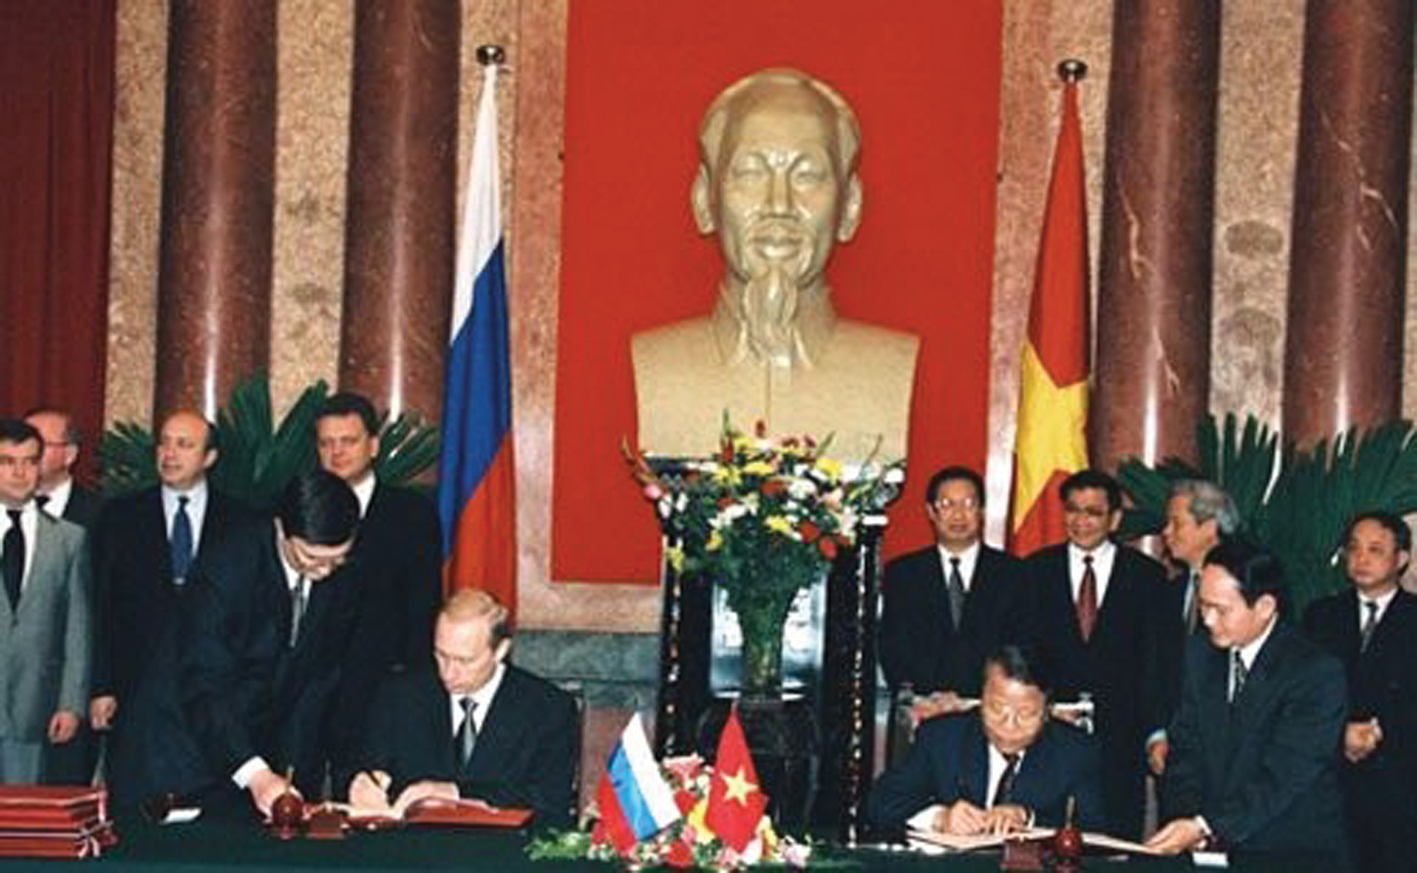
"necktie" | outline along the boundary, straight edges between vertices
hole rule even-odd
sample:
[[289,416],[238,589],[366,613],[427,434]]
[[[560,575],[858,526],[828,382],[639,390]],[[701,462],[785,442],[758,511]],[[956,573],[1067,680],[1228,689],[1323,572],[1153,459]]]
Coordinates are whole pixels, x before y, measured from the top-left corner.
[[955,555],[950,558],[951,569],[948,581],[948,591],[951,620],[955,629],[960,628],[965,599],[965,591],[960,566],[961,559]]
[[303,575],[298,577],[295,585],[291,591],[291,620],[289,642],[289,646],[294,648],[299,638],[299,633],[308,602],[308,580]]
[[997,785],[991,806],[997,806],[1010,803],[1012,799],[1012,793],[1021,756],[1017,753],[1004,755],[1006,766]]
[[1200,628],[1198,605],[1198,576],[1193,570],[1188,576],[1185,597],[1185,621],[1187,635],[1195,635]]
[[476,704],[471,696],[464,696],[459,701],[464,716],[456,737],[457,745],[461,766],[465,772],[470,764],[476,743],[477,731],[474,716]]
[[1083,559],[1085,567],[1078,594],[1076,608],[1077,618],[1082,637],[1085,642],[1089,641],[1096,623],[1098,607],[1097,600],[1097,584],[1093,564],[1093,556],[1087,554]]
[[191,497],[179,495],[177,508],[174,516],[170,540],[171,560],[174,583],[178,585],[184,584],[192,563],[193,535],[191,520],[186,508]]
[[1239,650],[1232,650],[1232,682],[1230,700],[1232,704],[1239,698],[1247,679],[1248,669],[1244,663]]
[[1360,632],[1360,653],[1365,652],[1376,629],[1378,604],[1372,601],[1364,601],[1363,603],[1366,613]]
[[16,610],[20,598],[25,559],[25,542],[21,522],[21,510],[7,510],[10,526],[3,539],[3,553],[0,553],[0,571],[3,571],[5,588],[12,611]]

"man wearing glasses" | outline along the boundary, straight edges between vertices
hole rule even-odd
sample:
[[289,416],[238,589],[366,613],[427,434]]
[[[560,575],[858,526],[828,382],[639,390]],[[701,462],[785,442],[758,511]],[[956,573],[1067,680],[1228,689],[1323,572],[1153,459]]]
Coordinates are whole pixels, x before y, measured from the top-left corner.
[[218,806],[231,795],[231,784],[247,792],[259,813],[268,814],[275,799],[289,789],[317,798],[324,782],[323,757],[330,706],[350,640],[355,612],[353,585],[340,570],[353,546],[359,518],[358,500],[341,478],[321,470],[298,475],[285,490],[273,522],[261,522],[222,542],[221,551],[200,567],[183,604],[183,703],[193,733],[209,766],[227,783],[226,797],[213,798]]
[[1069,725],[1049,722],[1047,688],[1021,648],[1007,645],[987,657],[984,669],[982,699],[976,712],[933,719],[922,725],[908,758],[885,773],[874,786],[867,804],[871,822],[885,829],[909,828],[960,835],[1017,832],[1034,825],[1055,827],[1064,824],[1070,797],[1075,801],[1075,824],[1094,829],[1101,821],[1097,753],[1091,738]]
[[1019,577],[1019,564],[1013,557],[982,543],[984,488],[982,478],[973,470],[958,466],[941,469],[930,480],[926,494],[926,510],[935,532],[935,544],[893,560],[885,569],[880,654],[888,685],[897,692],[908,683],[917,696],[916,715],[923,718],[949,711],[960,698],[975,698],[980,694],[982,665],[987,654],[1002,644],[1024,641],[1027,621],[1026,595]]

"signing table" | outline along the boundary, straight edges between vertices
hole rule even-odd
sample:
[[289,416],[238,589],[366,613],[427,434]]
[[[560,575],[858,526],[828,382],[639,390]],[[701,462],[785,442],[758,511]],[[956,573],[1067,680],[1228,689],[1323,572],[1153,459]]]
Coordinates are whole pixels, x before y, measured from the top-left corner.
[[[254,824],[230,821],[203,820],[183,825],[156,826],[140,819],[118,819],[120,843],[99,859],[83,861],[0,860],[0,871],[30,869],[43,871],[78,870],[101,871],[152,870],[170,873],[229,870],[304,871],[321,869],[378,870],[494,870],[500,873],[517,870],[614,869],[594,862],[547,861],[534,863],[524,854],[528,836],[523,832],[451,830],[423,827],[373,833],[354,833],[341,841],[277,840]],[[990,873],[999,869],[997,853],[931,857],[904,851],[830,849],[818,855],[835,867],[853,867],[866,870],[944,870],[966,873]],[[1192,869],[1189,862],[1177,859],[1142,859],[1118,860],[1089,858],[1086,870],[1141,870],[1163,873]],[[1331,870],[1330,865],[1304,865],[1291,859],[1272,859],[1266,862],[1232,863],[1230,870],[1276,871]]]

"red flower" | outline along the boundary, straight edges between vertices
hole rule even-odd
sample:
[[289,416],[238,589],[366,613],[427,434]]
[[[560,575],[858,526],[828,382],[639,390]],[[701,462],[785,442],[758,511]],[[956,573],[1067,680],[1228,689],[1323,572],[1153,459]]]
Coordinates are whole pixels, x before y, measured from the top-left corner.
[[824,537],[817,541],[818,549],[825,558],[830,561],[836,559],[838,552],[838,545],[836,541],[833,537]]
[[761,439],[767,437],[767,427],[765,421],[760,419],[756,421],[754,430],[757,438]]
[[799,529],[805,541],[809,543],[816,541],[821,535],[821,530],[818,525],[809,520],[801,523]]
[[676,840],[670,844],[668,853],[665,862],[670,867],[683,869],[695,867],[692,848],[682,840]]
[[732,496],[725,496],[720,498],[717,503],[718,509],[722,510],[727,508],[732,505],[735,501]]
[[763,482],[761,488],[761,492],[766,496],[779,496],[787,491],[787,484],[777,479],[770,479]]
[[699,800],[696,797],[692,792],[682,789],[675,792],[674,799],[679,810],[683,815],[687,816],[693,809]]

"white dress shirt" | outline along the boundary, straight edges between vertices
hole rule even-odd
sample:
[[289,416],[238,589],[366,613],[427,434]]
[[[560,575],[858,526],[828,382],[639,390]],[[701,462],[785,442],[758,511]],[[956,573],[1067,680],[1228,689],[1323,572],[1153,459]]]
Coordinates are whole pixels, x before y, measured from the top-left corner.
[[1387,609],[1397,592],[1396,586],[1384,594],[1374,598],[1369,598],[1359,591],[1357,598],[1358,608],[1357,606],[1358,624],[1360,630],[1367,621],[1368,611],[1366,604],[1371,602],[1377,605],[1374,623],[1375,627],[1381,623]]
[[1071,543],[1067,546],[1072,600],[1076,604],[1085,570],[1084,557],[1090,555],[1093,559],[1092,564],[1096,585],[1096,600],[1098,611],[1102,608],[1108,588],[1117,551],[1117,547],[1108,539],[1091,551],[1086,551]]
[[376,476],[371,472],[358,483],[351,486],[359,504],[360,520],[364,518],[370,505],[377,482]]
[[965,593],[971,592],[972,582],[981,548],[977,541],[963,551],[956,553],[941,545],[937,547],[940,557],[944,577],[947,583],[951,575],[952,559],[959,558],[959,569]]
[[178,491],[165,485],[161,486],[161,492],[167,537],[170,543],[175,519],[179,504],[179,497],[188,497],[186,511],[192,528],[192,553],[194,560],[198,553],[208,499],[208,487],[206,479],[202,478],[188,491]]
[[72,493],[74,485],[73,478],[68,478],[48,492],[42,492],[45,498],[43,510],[56,519],[62,519]]

